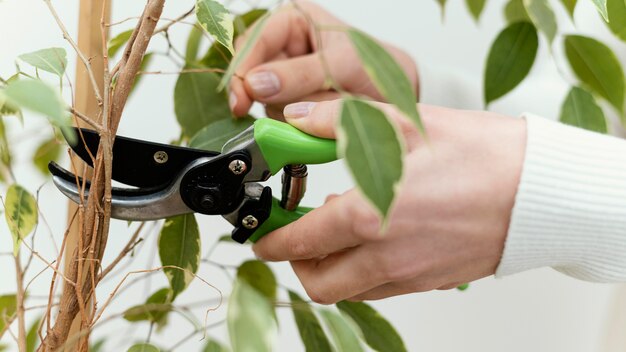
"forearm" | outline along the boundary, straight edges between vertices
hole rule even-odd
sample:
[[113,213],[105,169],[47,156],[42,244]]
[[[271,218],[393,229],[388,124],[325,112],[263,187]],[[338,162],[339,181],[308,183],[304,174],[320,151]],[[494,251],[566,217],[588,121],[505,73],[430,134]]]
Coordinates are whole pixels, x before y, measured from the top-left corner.
[[577,129],[533,116],[527,115],[528,137],[525,161],[502,259],[495,276],[503,276],[534,268],[550,266],[568,275],[588,281],[609,282],[626,282],[626,141]]

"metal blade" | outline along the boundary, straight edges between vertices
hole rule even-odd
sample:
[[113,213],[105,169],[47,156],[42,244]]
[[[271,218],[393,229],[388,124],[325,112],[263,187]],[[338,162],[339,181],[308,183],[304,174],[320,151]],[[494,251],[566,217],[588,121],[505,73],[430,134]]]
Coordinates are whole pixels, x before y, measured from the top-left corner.
[[[132,189],[112,188],[111,216],[117,219],[139,221],[155,220],[164,218],[194,212],[183,201],[179,194],[180,182],[180,178],[177,181],[162,189]],[[49,169],[53,175],[53,181],[55,185],[63,194],[76,203],[79,203],[81,199],[79,189],[76,182],[76,176],[59,166],[52,161],[49,165]],[[87,182],[84,194],[84,201],[87,202],[89,185]]]
[[[195,160],[204,157],[213,157],[220,154],[217,152],[207,151],[163,144],[117,136],[113,146],[113,165],[112,176],[113,180],[132,186],[144,188],[159,187],[171,183],[180,171]],[[100,138],[96,131],[85,129],[76,129],[79,141],[74,145],[70,145],[74,152],[90,166],[93,166],[92,158],[97,152]]]

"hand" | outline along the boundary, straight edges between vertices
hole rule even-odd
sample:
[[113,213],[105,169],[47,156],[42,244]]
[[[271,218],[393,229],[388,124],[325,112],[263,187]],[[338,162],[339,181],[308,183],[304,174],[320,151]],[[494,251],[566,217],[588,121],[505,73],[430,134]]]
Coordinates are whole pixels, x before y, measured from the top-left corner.
[[[426,144],[410,121],[389,105],[378,103],[380,107],[400,126],[408,145],[403,181],[398,190],[398,197],[390,213],[388,228],[383,234],[379,233],[380,219],[356,189],[331,198],[322,206],[305,215],[301,219],[267,235],[252,248],[260,258],[272,261],[289,261],[311,299],[317,303],[330,304],[342,300],[372,300],[414,292],[451,288],[493,274],[501,258],[525,152],[526,128],[525,121],[486,112],[461,111],[422,105],[418,106],[430,141]],[[301,103],[287,106],[284,111],[287,121],[299,129],[321,137],[335,138],[334,128],[340,107],[340,101]]]
[[[383,99],[372,84],[364,70],[358,57],[345,33],[337,30],[321,29],[319,39],[310,21],[314,22],[317,26],[327,26],[347,28],[347,25],[314,3],[299,0],[297,5],[291,4],[284,6],[268,19],[256,44],[237,70],[230,86],[230,102],[231,108],[236,116],[244,116],[249,110],[254,100],[265,104],[268,116],[282,119],[282,110],[286,104],[298,101],[318,101],[338,98],[338,94],[329,88],[326,78],[328,74],[345,90],[355,94],[368,96],[375,100],[382,101]],[[408,54],[388,44],[382,43],[404,69],[407,75],[417,90],[418,78],[416,65]],[[245,41],[245,35],[238,38],[235,45],[239,49]],[[328,72],[319,56],[323,56],[330,72]]]

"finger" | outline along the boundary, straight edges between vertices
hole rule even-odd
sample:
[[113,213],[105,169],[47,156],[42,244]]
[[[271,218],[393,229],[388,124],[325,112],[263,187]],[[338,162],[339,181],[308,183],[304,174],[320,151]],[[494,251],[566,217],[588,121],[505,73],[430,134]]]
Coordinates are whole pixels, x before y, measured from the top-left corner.
[[368,291],[388,282],[388,278],[379,270],[380,262],[375,259],[383,257],[382,252],[391,257],[394,253],[387,253],[384,243],[380,246],[376,243],[368,243],[361,246],[331,255],[319,260],[292,261],[292,266],[295,272],[310,298],[314,301],[321,304],[332,304]]
[[301,260],[321,257],[344,249],[353,247],[371,238],[377,237],[379,222],[377,215],[356,191],[351,191],[334,199],[305,215],[300,219],[265,236],[252,247],[258,257],[270,261]]
[[[317,92],[310,95],[299,98],[297,100],[315,102],[337,99],[341,95],[337,92],[333,91],[323,91],[321,92]],[[268,117],[282,121],[286,121],[283,114],[284,107],[287,105],[278,103],[279,104],[266,104],[265,109]]]

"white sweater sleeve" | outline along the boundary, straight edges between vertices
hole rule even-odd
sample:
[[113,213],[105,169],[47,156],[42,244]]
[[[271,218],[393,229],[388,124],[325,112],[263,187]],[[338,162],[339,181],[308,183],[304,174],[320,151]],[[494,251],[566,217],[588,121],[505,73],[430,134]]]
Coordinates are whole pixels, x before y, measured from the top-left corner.
[[527,114],[527,149],[520,183],[516,197],[503,256],[495,275],[499,277],[535,268],[548,266],[566,274],[583,280],[601,282],[626,282],[626,141],[616,138],[586,131]]

